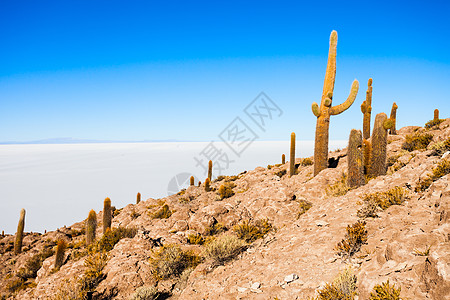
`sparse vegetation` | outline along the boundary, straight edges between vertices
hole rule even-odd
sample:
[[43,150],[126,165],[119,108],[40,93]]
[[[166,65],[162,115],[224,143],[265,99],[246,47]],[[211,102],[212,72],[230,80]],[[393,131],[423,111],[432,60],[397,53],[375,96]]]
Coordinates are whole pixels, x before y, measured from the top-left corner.
[[79,280],[80,287],[83,292],[92,291],[96,288],[101,281],[105,278],[105,274],[103,274],[103,270],[106,265],[108,260],[108,256],[106,252],[90,252],[85,260],[84,264],[86,268],[83,277]]
[[366,221],[358,221],[352,225],[348,225],[346,229],[347,232],[343,240],[337,244],[336,248],[335,248],[338,254],[344,257],[350,257],[360,249],[362,244],[364,244],[367,240],[367,230],[365,229]]
[[280,170],[274,173],[274,175],[275,175],[281,178],[282,176],[286,175],[287,171],[286,169],[281,169],[283,170]]
[[152,219],[165,219],[169,218],[172,214],[172,212],[167,204],[164,204],[161,208],[152,214],[150,215]]
[[437,166],[432,169],[432,173],[427,176],[423,179],[419,179],[419,180],[415,189],[416,193],[417,192],[423,191],[429,188],[433,182],[446,175],[450,173],[450,160],[448,159],[442,159],[438,164]]
[[434,119],[429,121],[425,124],[425,128],[430,130],[432,129],[436,129],[441,123],[445,121],[445,119]]
[[401,187],[395,187],[385,192],[377,192],[363,195],[363,207],[360,212],[357,212],[362,216],[366,215],[366,217],[371,217],[376,210],[376,207],[379,207],[384,210],[388,208],[393,205],[400,205],[407,199],[408,195],[407,190]]
[[431,247],[432,246],[426,246],[425,250],[421,251],[422,250],[415,249],[413,250],[413,254],[419,256],[429,256],[430,251]]
[[222,184],[219,188],[218,192],[220,199],[223,199],[228,198],[234,195],[234,193],[233,188],[236,186],[233,182],[229,183]]
[[344,173],[342,173],[341,178],[333,184],[329,185],[326,189],[326,191],[327,195],[333,197],[337,197],[345,195],[350,189],[348,185],[347,175]]
[[112,229],[112,230],[108,228],[104,235],[103,234],[102,238],[92,247],[101,251],[108,251],[112,250],[117,242],[123,238],[133,238],[136,234],[138,229],[134,228],[129,228],[119,227]]
[[434,144],[429,148],[434,151],[433,152],[432,154],[438,156],[442,156],[445,152],[450,151],[450,138],[449,138],[444,141],[442,141],[438,142]]
[[397,288],[393,284],[392,287],[389,283],[389,279],[388,281],[380,284],[381,285],[377,285],[372,289],[375,291],[371,292],[369,300],[400,300],[400,297],[401,287]]
[[325,287],[318,291],[319,297],[318,295],[317,300],[352,300],[356,297],[357,283],[357,277],[353,273],[351,267],[348,267],[341,272],[333,281],[331,284],[327,283]]
[[237,235],[241,239],[249,243],[254,241],[265,236],[269,232],[274,229],[272,225],[267,219],[260,219],[252,222],[245,220],[239,224],[234,226],[233,230]]
[[198,245],[202,245],[205,241],[203,237],[199,234],[189,234],[188,237],[188,242],[189,244]]
[[153,269],[153,274],[156,279],[166,279],[175,276],[179,276],[184,270],[188,268],[195,267],[200,261],[200,257],[191,251],[186,251],[182,250],[179,246],[175,245],[164,245],[157,250],[153,253],[153,257],[150,259],[150,263]]
[[136,289],[135,293],[131,295],[130,300],[153,300],[158,298],[159,294],[157,288],[153,286],[143,286]]
[[312,207],[312,203],[309,202],[305,200],[301,199],[300,201],[299,199],[299,211],[297,217],[298,218],[305,213]]
[[224,232],[228,229],[220,223],[214,223],[214,224],[210,226],[205,229],[205,235],[207,236],[211,236],[219,234]]
[[206,258],[211,260],[214,265],[220,265],[231,259],[235,257],[244,250],[247,244],[244,241],[233,235],[221,235],[205,245],[204,248],[203,254]]
[[402,149],[406,150],[407,151],[412,151],[417,150],[426,149],[428,145],[429,145],[433,138],[433,135],[429,133],[423,133],[417,132],[412,135],[407,135],[403,144],[402,145]]
[[305,158],[301,160],[301,165],[304,166],[308,166],[313,165],[313,162],[311,158]]

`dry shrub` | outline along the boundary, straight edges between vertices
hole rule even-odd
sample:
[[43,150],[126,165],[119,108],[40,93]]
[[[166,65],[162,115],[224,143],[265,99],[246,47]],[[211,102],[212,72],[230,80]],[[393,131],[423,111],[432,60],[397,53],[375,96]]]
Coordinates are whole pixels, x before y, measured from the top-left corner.
[[199,234],[189,234],[188,237],[188,242],[189,244],[198,245],[202,245],[205,241],[203,237]]
[[435,129],[444,121],[446,120],[444,119],[433,119],[429,121],[425,124],[425,128],[428,129]]
[[450,138],[449,138],[444,141],[441,141],[434,144],[429,148],[434,151],[432,153],[433,155],[442,156],[445,152],[450,151]]
[[211,260],[214,265],[220,265],[232,259],[244,250],[247,244],[244,241],[233,235],[221,235],[213,240],[209,243],[204,246],[203,255],[206,258]]
[[338,253],[340,255],[344,257],[350,257],[355,253],[360,250],[362,244],[364,244],[367,240],[367,230],[365,229],[366,221],[358,221],[352,225],[348,225],[346,229],[347,233],[342,241],[338,243],[335,249]]
[[84,299],[85,293],[81,288],[80,282],[75,279],[64,279],[59,285],[56,292],[51,299],[54,300],[80,300]]
[[362,207],[357,211],[357,216],[360,218],[365,218],[374,217],[372,218],[378,217],[377,213],[378,207],[377,202],[372,199],[374,198],[365,198],[363,201]]
[[312,203],[309,202],[305,200],[301,199],[300,201],[299,199],[299,211],[297,217],[298,218],[305,213],[312,207]]
[[[407,190],[401,187],[395,187],[385,192],[377,192],[363,195],[363,202],[366,209],[375,205],[379,207],[384,210],[388,208],[393,205],[399,205],[403,203],[407,198],[408,194]],[[370,214],[370,210],[366,213]],[[359,214],[363,215],[363,211]],[[369,216],[371,215],[366,215]]]
[[407,135],[403,144],[402,145],[402,149],[409,151],[419,150],[424,149],[426,149],[428,145],[429,145],[433,138],[433,135],[429,133],[424,133],[416,132],[415,134],[411,135]]
[[369,300],[400,300],[400,297],[401,287],[397,288],[393,285],[391,286],[388,279],[387,282],[382,283],[379,285],[374,286],[373,290],[375,291],[371,292]]
[[93,291],[101,281],[105,278],[105,274],[102,272],[108,261],[108,257],[107,253],[103,252],[91,252],[85,260],[84,264],[86,268],[83,276],[80,280],[80,286],[81,290],[86,291]]
[[302,158],[301,164],[302,166],[306,166],[313,165],[313,162],[311,158],[304,158],[303,160]]
[[42,251],[28,258],[25,263],[25,266],[17,271],[16,276],[25,281],[26,280],[31,278],[35,278],[37,276],[37,272],[41,267],[44,260],[54,254],[53,250],[46,247],[44,247]]
[[285,169],[278,171],[273,174],[281,178],[282,176],[286,175],[287,171],[288,170]]
[[432,183],[433,182],[446,175],[450,173],[450,160],[448,159],[442,159],[438,164],[437,166],[432,169],[432,173],[427,176],[427,177],[423,179],[419,179],[419,180],[415,189],[416,193],[417,192],[423,191],[430,187]]
[[120,227],[112,229],[112,230],[108,228],[105,233],[99,241],[95,244],[91,246],[94,249],[102,251],[109,251],[113,249],[116,243],[117,244],[121,238],[133,238],[136,234],[138,229],[134,228],[128,228]]
[[357,287],[357,277],[353,273],[351,267],[345,269],[335,278],[331,284],[327,283],[325,287],[322,290],[318,291],[318,300],[351,300],[355,299]]
[[341,177],[338,181],[333,184],[328,186],[326,190],[327,195],[333,197],[337,197],[345,195],[350,189],[347,182],[347,175],[344,173],[342,173]]
[[207,236],[211,236],[219,234],[225,232],[227,229],[223,224],[219,223],[214,223],[214,224],[210,226],[205,229],[205,235]]
[[254,241],[265,236],[269,232],[274,229],[270,222],[266,219],[260,219],[253,222],[246,220],[239,224],[234,226],[233,230],[237,235],[241,239],[249,243]]
[[149,216],[153,219],[164,219],[168,218],[172,215],[172,211],[170,210],[168,205],[166,204],[164,204],[161,208],[154,213]]
[[143,286],[136,289],[135,293],[131,295],[130,300],[153,300],[158,298],[159,294],[157,288],[153,286]]
[[191,251],[183,251],[179,246],[175,245],[166,245],[161,247],[155,252],[153,256],[150,260],[150,263],[153,269],[153,274],[156,279],[166,279],[175,276],[179,276],[185,269],[194,267],[200,263],[200,257]]
[[234,191],[232,189],[236,186],[235,184],[231,182],[232,183],[228,183],[222,184],[219,188],[218,193],[220,197],[220,199],[223,199],[228,198],[234,195]]

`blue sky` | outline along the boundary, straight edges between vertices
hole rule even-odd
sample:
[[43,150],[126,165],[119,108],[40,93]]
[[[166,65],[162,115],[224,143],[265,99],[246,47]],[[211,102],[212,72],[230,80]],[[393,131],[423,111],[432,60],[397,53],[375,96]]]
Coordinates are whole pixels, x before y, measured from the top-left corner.
[[103,140],[160,140],[171,139],[201,141],[218,140],[217,135],[237,116],[242,116],[244,107],[263,91],[283,110],[284,114],[269,125],[266,132],[258,132],[261,140],[289,140],[290,132],[295,131],[298,139],[313,139],[316,119],[310,109],[311,103],[320,101],[327,57],[329,35],[333,29],[338,31],[337,68],[334,105],[346,100],[353,78],[360,80],[360,90],[354,105],[341,115],[331,118],[330,139],[346,139],[351,128],[362,128],[362,115],[359,107],[364,99],[368,78],[373,77],[373,116],[381,111],[389,114],[393,100],[398,104],[398,127],[409,125],[422,125],[432,117],[434,108],[440,108],[442,118],[449,115],[448,86],[450,80],[449,1],[350,2],[338,1],[302,4],[297,1],[203,1],[0,1],[0,141],[27,141],[61,137]]

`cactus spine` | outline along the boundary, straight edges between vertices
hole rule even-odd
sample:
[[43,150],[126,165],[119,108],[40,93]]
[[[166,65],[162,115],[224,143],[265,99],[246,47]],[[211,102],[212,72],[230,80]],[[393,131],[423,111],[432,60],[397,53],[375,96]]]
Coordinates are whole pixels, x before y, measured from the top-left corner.
[[372,149],[371,162],[369,176],[372,177],[376,177],[381,175],[385,175],[387,170],[386,163],[387,154],[386,153],[387,143],[388,129],[392,128],[394,122],[390,119],[387,119],[387,115],[384,113],[380,113],[376,115],[372,136]]
[[340,114],[349,108],[353,103],[356,97],[359,87],[359,82],[355,79],[352,84],[350,94],[346,101],[336,106],[332,106],[333,93],[334,89],[336,70],[336,58],[337,36],[337,31],[332,31],[330,38],[330,42],[328,60],[324,83],[322,96],[320,106],[315,102],[312,105],[312,109],[313,113],[317,118],[315,139],[314,160],[314,176],[318,174],[321,170],[328,168],[328,154],[329,128],[330,116]]
[[105,234],[106,230],[111,228],[112,211],[111,208],[111,202],[110,198],[106,198],[104,201],[103,216],[103,234]]
[[139,204],[141,200],[141,195],[138,191],[136,199],[136,204]]
[[434,121],[438,121],[439,119],[439,111],[440,110],[436,109],[434,111]]
[[282,162],[280,163],[285,164],[285,154],[282,154]]
[[290,176],[293,176],[295,173],[295,143],[296,137],[294,132],[291,133],[290,150],[290,162],[289,160],[290,165],[289,170]]
[[212,179],[212,168],[213,164],[211,160],[210,160],[208,164],[208,177],[211,182]]
[[86,221],[86,244],[89,245],[95,241],[97,224],[97,219],[96,212],[93,210],[91,210]]
[[366,100],[362,103],[361,107],[361,111],[363,114],[363,138],[367,140],[368,139],[370,138],[370,127],[372,106],[372,83],[373,81],[371,77],[368,81],[368,88],[366,92]]
[[361,130],[352,129],[349,137],[348,152],[348,185],[352,188],[356,188],[365,184],[364,172],[362,143],[363,143]]
[[207,178],[205,180],[205,191],[208,192],[210,191],[210,180],[211,179]]
[[392,106],[390,117],[393,123],[391,128],[390,129],[390,134],[393,135],[397,135],[396,128],[396,112],[398,108],[397,104],[394,102]]
[[194,186],[194,180],[195,180],[193,175],[192,177],[191,175],[190,180],[190,186]]
[[64,264],[65,252],[67,245],[65,241],[63,240],[59,240],[57,244],[56,254],[54,268],[57,269],[58,269]]
[[22,249],[23,236],[25,223],[25,216],[26,212],[25,209],[22,208],[20,212],[20,216],[15,240],[14,249],[15,254],[17,254],[21,253]]

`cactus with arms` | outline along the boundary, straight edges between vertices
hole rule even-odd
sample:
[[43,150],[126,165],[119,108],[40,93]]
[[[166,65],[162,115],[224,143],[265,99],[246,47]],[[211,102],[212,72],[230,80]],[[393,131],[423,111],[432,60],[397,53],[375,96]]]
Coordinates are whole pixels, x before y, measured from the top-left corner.
[[322,170],[327,168],[328,158],[329,127],[330,117],[332,115],[337,115],[348,109],[353,103],[356,97],[359,87],[359,82],[355,79],[352,84],[350,94],[346,101],[336,106],[332,106],[332,103],[334,87],[336,71],[336,58],[337,36],[337,31],[332,31],[330,38],[330,43],[327,68],[324,83],[323,91],[320,106],[315,101],[312,105],[313,114],[317,117],[315,141],[314,160],[314,175],[316,175]]
[[360,130],[352,129],[349,137],[348,152],[348,183],[349,187],[354,188],[364,185],[365,181],[364,175],[363,154],[362,145],[363,141],[362,138],[362,134]]
[[397,135],[396,128],[396,112],[398,108],[397,104],[394,102],[392,106],[390,118],[391,119],[393,123],[392,122],[392,127],[390,129],[390,134],[393,135]]
[[371,162],[369,176],[372,177],[376,177],[381,175],[385,175],[387,170],[386,162],[387,156],[386,152],[387,144],[388,129],[392,128],[393,124],[392,120],[387,118],[387,115],[384,113],[380,113],[376,115],[372,136],[372,149]]

